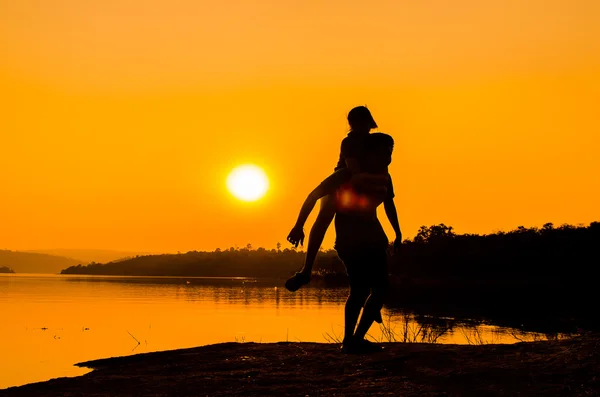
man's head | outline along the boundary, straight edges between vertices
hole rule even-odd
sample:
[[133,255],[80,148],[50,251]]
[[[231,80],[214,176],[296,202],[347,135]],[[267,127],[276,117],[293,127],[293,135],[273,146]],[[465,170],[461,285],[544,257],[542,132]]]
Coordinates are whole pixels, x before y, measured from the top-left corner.
[[384,172],[390,164],[394,145],[394,141],[391,136],[383,133],[373,133],[368,136],[365,142],[365,148],[366,160],[365,169],[369,172]]

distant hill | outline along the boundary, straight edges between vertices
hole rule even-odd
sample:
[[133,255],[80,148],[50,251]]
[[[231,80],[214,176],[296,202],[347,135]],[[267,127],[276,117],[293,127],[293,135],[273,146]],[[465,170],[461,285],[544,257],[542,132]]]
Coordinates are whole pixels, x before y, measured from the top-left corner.
[[140,255],[147,255],[151,253],[143,252],[131,252],[111,250],[95,249],[48,249],[46,250],[31,250],[23,251],[21,252],[35,253],[39,253],[70,258],[77,260],[78,263],[85,264],[93,262],[100,263],[105,263],[134,257]]
[[[261,248],[255,250],[247,248],[238,249],[232,248],[224,251],[205,252],[191,251],[184,254],[168,254],[140,256],[120,261],[115,261],[104,264],[96,263],[85,266],[73,266],[62,270],[61,274],[115,275],[134,276],[189,276],[212,277],[285,277],[299,269],[304,259],[304,252],[287,249],[281,250],[268,250]],[[319,256],[319,262],[336,255],[333,251]]]
[[5,266],[1,266],[3,267],[0,267],[0,273],[13,273],[15,272],[11,269]]
[[18,273],[37,273],[58,274],[63,269],[70,266],[75,266],[86,262],[70,258],[52,255],[38,253],[18,252],[7,250],[0,250],[0,267],[8,267]]

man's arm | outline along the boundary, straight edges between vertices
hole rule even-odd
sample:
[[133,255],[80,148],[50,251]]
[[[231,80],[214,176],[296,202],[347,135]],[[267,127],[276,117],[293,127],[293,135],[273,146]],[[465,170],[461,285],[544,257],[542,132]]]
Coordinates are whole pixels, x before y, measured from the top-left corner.
[[396,208],[392,197],[388,197],[384,202],[384,208],[387,216],[394,230],[396,235],[395,239],[393,243],[393,252],[398,253],[400,249],[402,242],[402,236],[398,220]]
[[395,196],[393,185],[391,178],[388,173],[387,196],[384,202],[384,207],[386,215],[396,234],[396,238],[394,244],[394,248],[397,249],[401,243],[402,237],[395,204],[393,200]]
[[396,239],[401,240],[402,236],[398,219],[396,207],[394,203],[393,198],[387,198],[384,202],[384,206],[385,212],[394,230],[396,235]]

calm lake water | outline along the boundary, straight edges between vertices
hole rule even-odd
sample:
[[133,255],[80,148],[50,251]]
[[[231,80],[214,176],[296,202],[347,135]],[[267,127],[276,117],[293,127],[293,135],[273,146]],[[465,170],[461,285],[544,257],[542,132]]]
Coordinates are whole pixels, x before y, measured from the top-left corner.
[[[222,342],[271,342],[282,341],[325,342],[340,339],[343,332],[343,309],[348,289],[327,289],[305,288],[293,294],[281,287],[282,281],[239,279],[175,278],[159,278],[1,274],[0,282],[0,389],[58,377],[79,375],[88,372],[72,364],[94,359],[197,346]],[[377,340],[385,340],[449,343],[508,343],[537,339],[541,335],[525,334],[493,326],[462,323],[449,329],[443,327],[444,319],[433,319],[437,326],[431,327],[403,312],[384,310],[384,321],[391,332],[383,330],[376,323],[371,329],[370,335]]]

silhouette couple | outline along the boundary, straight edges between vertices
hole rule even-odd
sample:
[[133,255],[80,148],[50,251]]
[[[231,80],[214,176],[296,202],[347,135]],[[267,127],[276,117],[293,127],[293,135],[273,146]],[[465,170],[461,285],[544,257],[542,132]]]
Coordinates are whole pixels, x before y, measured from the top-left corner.
[[295,246],[303,245],[305,237],[303,227],[316,202],[321,198],[321,206],[316,220],[310,232],[304,267],[286,282],[286,288],[293,292],[310,282],[313,265],[327,229],[335,217],[336,240],[334,247],[345,266],[349,279],[350,291],[345,307],[345,326],[342,352],[352,354],[374,352],[382,350],[381,346],[364,339],[373,322],[381,322],[381,310],[389,288],[387,257],[388,239],[377,217],[376,208],[383,203],[386,214],[395,232],[394,251],[400,247],[401,233],[394,201],[394,191],[392,181],[388,171],[394,144],[393,137],[382,133],[371,133],[371,130],[378,127],[369,109],[360,105],[350,111],[347,118],[351,130],[341,143],[341,153],[334,173],[321,182],[308,196],[303,204],[296,223],[286,239]]

